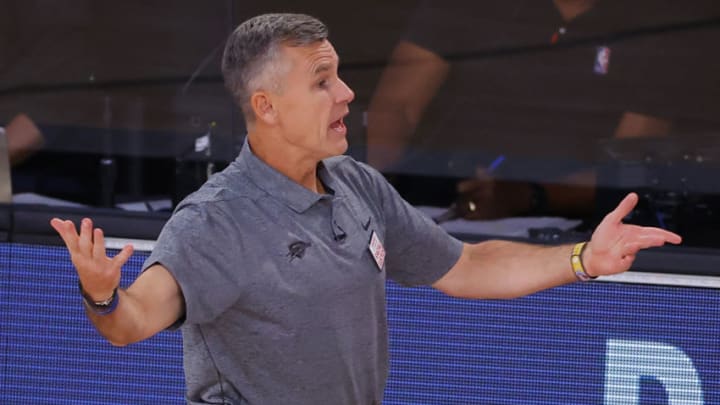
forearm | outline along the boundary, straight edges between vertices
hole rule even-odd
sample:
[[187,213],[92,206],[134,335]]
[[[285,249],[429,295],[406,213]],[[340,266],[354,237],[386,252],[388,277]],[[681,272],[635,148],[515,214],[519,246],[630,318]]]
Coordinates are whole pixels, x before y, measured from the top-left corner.
[[461,255],[456,264],[432,286],[450,295],[469,298],[514,298],[575,281],[579,279],[587,280],[596,276],[618,274],[630,269],[638,252],[643,249],[661,246],[667,243],[678,244],[683,241],[680,236],[664,229],[623,224],[622,220],[634,209],[638,200],[637,194],[629,193],[616,208],[605,216],[593,233],[588,244],[549,246],[541,246],[505,241],[487,241],[473,245],[465,244]]
[[381,77],[368,109],[368,129],[367,133],[368,155],[368,163],[382,170],[397,162],[405,150],[424,111],[447,76],[449,65],[441,57],[430,51],[412,43],[403,41],[394,50],[387,67]]
[[521,297],[545,289],[577,281],[570,263],[572,245],[546,246],[507,241],[493,240],[474,244],[466,244],[460,260],[446,276],[438,283],[437,288],[450,295],[467,298],[494,298],[503,299]]
[[[181,318],[185,312],[184,300],[179,284],[168,270],[158,263],[147,268],[127,290],[118,289],[121,269],[133,253],[132,245],[126,245],[112,258],[108,257],[105,248],[104,234],[100,228],[93,229],[92,219],[84,218],[81,222],[81,227],[79,235],[72,221],[54,218],[49,222],[62,238],[68,248],[73,264],[77,270],[88,317],[100,333],[114,345],[122,346],[145,339],[167,328]],[[116,295],[111,294],[116,289]]]
[[104,315],[97,313],[94,309],[87,305],[85,305],[86,314],[100,334],[104,337],[112,344],[116,346],[123,346],[140,341],[150,336],[145,331],[144,313],[141,303],[131,294],[124,290],[118,289],[116,298],[117,302],[117,306],[111,313]]

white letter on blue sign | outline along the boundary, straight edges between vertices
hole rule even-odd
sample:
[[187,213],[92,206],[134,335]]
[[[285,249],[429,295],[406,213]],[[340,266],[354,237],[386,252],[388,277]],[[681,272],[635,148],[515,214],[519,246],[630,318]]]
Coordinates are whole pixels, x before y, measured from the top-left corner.
[[679,348],[663,343],[647,341],[607,340],[605,367],[604,405],[640,405],[640,377],[648,377],[653,378],[660,382],[666,391],[670,405],[704,405],[704,397],[699,376],[691,359]]

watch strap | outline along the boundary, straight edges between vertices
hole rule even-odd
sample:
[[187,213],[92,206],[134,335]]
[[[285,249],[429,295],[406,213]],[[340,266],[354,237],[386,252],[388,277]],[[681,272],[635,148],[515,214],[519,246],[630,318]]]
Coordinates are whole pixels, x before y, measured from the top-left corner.
[[84,303],[90,310],[99,315],[106,315],[112,313],[116,308],[118,304],[118,287],[115,287],[110,297],[104,300],[98,301],[93,300],[87,293],[84,289],[81,282],[78,280],[78,286]]

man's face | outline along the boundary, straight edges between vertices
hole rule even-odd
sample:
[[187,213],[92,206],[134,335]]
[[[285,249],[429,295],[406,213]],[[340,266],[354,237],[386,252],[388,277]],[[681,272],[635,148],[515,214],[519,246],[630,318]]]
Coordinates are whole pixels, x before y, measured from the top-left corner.
[[327,40],[307,46],[293,47],[281,47],[282,63],[288,63],[287,74],[280,78],[280,94],[273,94],[273,104],[278,113],[278,121],[283,143],[290,147],[300,154],[318,160],[344,153],[348,146],[346,137],[347,129],[342,119],[349,113],[348,104],[354,99],[354,93],[338,76],[339,58],[331,44]]

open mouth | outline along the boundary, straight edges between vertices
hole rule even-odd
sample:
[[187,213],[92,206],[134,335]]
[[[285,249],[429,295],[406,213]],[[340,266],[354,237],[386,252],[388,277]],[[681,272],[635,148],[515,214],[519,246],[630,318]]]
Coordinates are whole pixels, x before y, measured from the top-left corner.
[[330,128],[335,131],[339,133],[343,133],[346,131],[346,127],[343,121],[343,118],[341,118],[331,123]]

